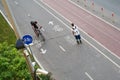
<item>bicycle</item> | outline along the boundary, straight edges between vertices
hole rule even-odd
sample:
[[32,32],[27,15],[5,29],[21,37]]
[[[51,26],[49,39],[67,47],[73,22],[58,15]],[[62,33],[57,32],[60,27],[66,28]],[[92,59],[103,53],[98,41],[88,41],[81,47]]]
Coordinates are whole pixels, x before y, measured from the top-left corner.
[[32,28],[34,31],[37,37],[40,38],[41,37],[43,42],[44,40],[45,42],[45,38],[40,30],[42,27],[43,26],[38,27],[37,24],[37,22],[35,21],[31,21]]

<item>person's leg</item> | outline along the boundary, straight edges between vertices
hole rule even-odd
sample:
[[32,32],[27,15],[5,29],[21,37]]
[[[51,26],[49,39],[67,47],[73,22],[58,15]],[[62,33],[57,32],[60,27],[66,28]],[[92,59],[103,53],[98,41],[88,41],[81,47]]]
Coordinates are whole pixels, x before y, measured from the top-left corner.
[[35,33],[38,38],[39,36],[39,31],[37,30],[35,30]]
[[79,40],[77,35],[75,36],[77,44],[79,44]]
[[81,37],[82,36],[78,35],[79,42],[82,43],[81,38]]

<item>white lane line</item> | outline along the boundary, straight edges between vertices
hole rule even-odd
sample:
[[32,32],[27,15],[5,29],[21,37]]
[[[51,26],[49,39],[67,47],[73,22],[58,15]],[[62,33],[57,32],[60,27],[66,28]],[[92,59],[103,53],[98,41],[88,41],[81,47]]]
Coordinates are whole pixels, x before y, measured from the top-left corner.
[[[83,30],[79,28],[81,32],[82,31],[84,33],[93,40],[105,49],[109,52],[120,60],[120,57],[115,54],[103,45],[97,41],[89,35],[84,31]],[[49,10],[42,6],[44,9],[57,19],[62,23],[68,28],[71,29],[70,27],[57,17],[49,11]],[[43,3],[50,8],[55,12],[66,20],[71,23],[71,21],[66,18],[54,9],[48,5],[46,3],[42,2]],[[88,11],[79,6],[77,6],[89,13],[91,14],[93,14]],[[76,3],[74,3],[69,0],[67,1],[69,1],[74,4]],[[97,17],[96,15],[93,16]],[[39,2],[38,5],[40,5]],[[107,23],[106,20],[105,22]],[[98,17],[98,18],[99,18],[100,17]],[[104,21],[104,20],[103,19],[103,21]],[[109,24],[109,23],[108,22],[108,24]],[[113,25],[112,24],[112,26],[113,26]]]
[[86,76],[91,80],[95,80],[86,72],[85,71]]
[[[99,17],[95,15],[89,11],[76,4],[77,3],[70,1],[72,0],[67,0],[70,2],[82,9],[92,15],[96,17],[106,23],[110,25],[114,28],[115,28],[120,31],[120,29],[116,27],[110,23]],[[120,60],[120,57],[115,54],[103,45],[90,36],[85,32],[84,31],[80,29],[82,32],[83,32],[92,39],[96,42],[101,46],[104,48],[109,52]]]
[[[34,0],[32,1],[34,1],[40,6],[44,9],[50,14],[57,19],[62,23],[68,28],[72,30],[71,28],[60,19],[51,12],[46,8],[39,3],[38,1]],[[69,22],[72,23],[71,21],[66,18],[58,12],[48,5],[41,0],[40,1],[50,8],[59,15]]]
[[[84,38],[82,37],[84,40],[96,50],[99,52],[106,58],[111,62],[117,67],[120,68],[120,65],[119,65],[111,59],[101,51],[88,41]],[[50,14],[57,19],[62,23],[68,28],[71,30],[71,28],[65,23],[52,13],[46,8],[39,3],[38,1],[34,0],[32,0],[36,2],[34,3],[36,3],[44,9]],[[70,21],[59,13],[51,7],[45,3],[43,2],[41,3],[43,3],[57,13],[59,14],[57,15],[59,15],[65,19],[69,22],[71,23],[71,21]],[[92,38],[85,32],[81,29],[80,30],[86,34],[88,35],[86,36],[88,36],[96,42],[100,44],[99,42]],[[108,50],[108,49],[104,47],[106,49],[109,51],[111,50]],[[116,58],[120,59],[119,57]],[[111,51],[110,53],[112,54]],[[114,55],[115,57],[115,54]],[[116,54],[116,56],[117,56],[117,55]]]
[[14,30],[14,29],[12,25],[7,18],[4,13],[0,10],[0,12],[4,18],[13,30]]
[[60,49],[65,52],[66,50],[60,45],[59,44]]
[[101,18],[95,15],[91,12],[85,9],[78,5],[74,2],[70,0],[67,0],[70,2],[83,10],[96,17],[106,23],[110,25],[114,28],[120,31],[120,28],[117,27],[108,22]]
[[45,70],[43,66],[41,64],[36,57],[36,56],[33,55],[33,56],[35,60],[41,68],[43,70]]
[[96,50],[100,53],[111,62],[117,67],[120,68],[120,65],[119,65],[114,61],[110,58],[97,48],[85,39],[83,37],[83,41],[84,40]]

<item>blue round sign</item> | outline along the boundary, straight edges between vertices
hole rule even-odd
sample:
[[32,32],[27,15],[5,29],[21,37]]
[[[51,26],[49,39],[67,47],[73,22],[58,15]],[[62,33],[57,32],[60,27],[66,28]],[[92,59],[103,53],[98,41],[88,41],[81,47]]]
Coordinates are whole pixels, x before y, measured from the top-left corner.
[[23,39],[24,43],[28,45],[32,43],[33,40],[31,36],[30,35],[26,35],[22,37],[24,38]]

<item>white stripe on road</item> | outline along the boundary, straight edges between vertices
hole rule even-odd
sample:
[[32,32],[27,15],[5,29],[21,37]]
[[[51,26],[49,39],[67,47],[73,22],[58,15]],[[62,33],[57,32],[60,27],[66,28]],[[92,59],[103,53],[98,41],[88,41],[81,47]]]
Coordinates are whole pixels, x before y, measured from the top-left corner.
[[70,2],[83,10],[92,15],[104,22],[110,25],[114,28],[120,31],[120,28],[117,27],[110,23],[99,17],[95,15],[89,11],[76,4],[76,3],[70,0],[67,0]]
[[[46,8],[39,3],[38,1],[34,0],[32,0],[36,2],[34,3],[36,3],[44,9],[50,14],[57,19],[62,23],[68,28],[72,30],[70,27],[61,20],[56,16],[52,13]],[[52,8],[48,5],[45,3],[41,1],[43,0],[39,0],[46,5],[54,11],[59,15],[69,22],[72,23],[72,22],[63,16]]]
[[[82,37],[86,42],[99,52],[106,58],[111,62],[117,67],[120,68],[120,65],[119,65],[114,61],[111,59],[101,51],[93,45],[88,41]],[[34,3],[36,3],[42,7],[44,9],[50,14],[57,19],[62,23],[68,28],[71,30],[71,28],[65,23],[52,13],[46,8],[39,3],[38,1],[34,0],[32,0],[36,2]],[[69,22],[71,23],[71,21],[70,21],[59,13],[55,10],[45,3],[43,1],[43,3],[54,11],[59,15],[65,19]],[[82,32],[87,34],[87,36],[88,36],[92,39],[98,43],[99,43],[99,42],[89,36],[87,33],[80,29]],[[120,59],[119,57],[116,58]],[[109,50],[106,48],[105,48],[105,49]]]
[[59,44],[60,49],[65,52],[66,50],[60,45]]
[[95,80],[86,72],[85,71],[86,76],[91,80]]
[[83,38],[84,40],[96,50],[100,53],[111,62],[117,67],[120,68],[120,65],[119,65],[110,58],[97,48],[88,41],[87,40]]
[[33,55],[33,56],[35,60],[38,64],[42,70],[45,70],[43,66],[41,64],[36,57],[36,56]]
[[14,30],[13,26],[12,25],[3,12],[0,10],[0,12],[4,18],[13,30]]
[[[76,4],[77,3],[70,1],[72,0],[67,0],[69,1],[73,4],[77,6],[90,14],[96,17],[106,23],[110,25],[114,28],[115,28],[120,31],[120,29],[116,27],[110,23],[99,17],[93,14],[89,11]],[[80,29],[82,32],[83,32],[92,39],[96,42],[101,46],[107,50],[109,52],[120,60],[120,57],[115,54],[103,45],[90,36],[85,32],[84,31]]]

